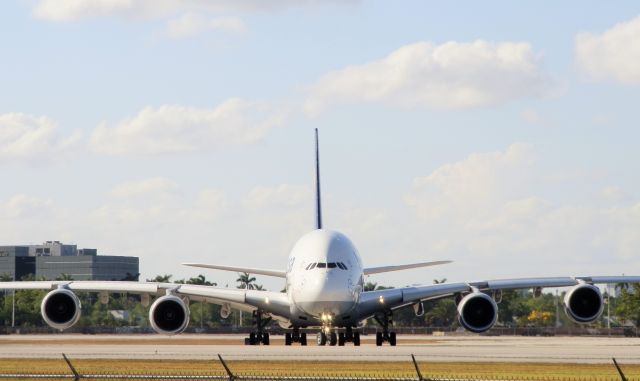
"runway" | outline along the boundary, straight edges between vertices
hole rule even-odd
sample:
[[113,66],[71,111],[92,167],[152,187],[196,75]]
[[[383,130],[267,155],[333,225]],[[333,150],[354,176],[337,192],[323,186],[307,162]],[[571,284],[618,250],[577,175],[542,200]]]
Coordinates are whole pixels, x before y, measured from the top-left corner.
[[272,338],[273,346],[249,346],[237,345],[243,341],[243,336],[233,335],[182,335],[171,337],[152,335],[128,336],[116,335],[12,335],[0,337],[0,358],[59,358],[63,352],[71,358],[140,359],[213,359],[220,353],[227,360],[282,360],[315,361],[409,361],[412,353],[419,361],[451,362],[537,362],[560,363],[610,363],[612,357],[625,364],[640,364],[640,339],[630,338],[583,337],[483,337],[479,336],[439,337],[416,335],[398,336],[398,347],[376,347],[368,338],[359,348],[349,345],[342,347],[295,346],[288,347],[283,345],[282,337],[276,336]]

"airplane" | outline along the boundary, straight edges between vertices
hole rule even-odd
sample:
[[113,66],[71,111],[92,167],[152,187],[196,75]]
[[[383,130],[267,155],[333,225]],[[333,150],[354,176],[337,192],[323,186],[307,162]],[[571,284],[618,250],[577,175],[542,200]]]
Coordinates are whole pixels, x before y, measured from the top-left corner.
[[[543,288],[570,287],[564,297],[564,310],[570,319],[578,323],[591,323],[601,316],[604,305],[602,293],[596,284],[626,283],[640,283],[640,276],[606,276],[550,277],[488,280],[473,282],[457,282],[370,291],[364,291],[364,280],[367,275],[446,264],[452,261],[445,260],[376,267],[365,267],[357,249],[347,236],[337,231],[324,228],[322,219],[318,133],[315,129],[315,229],[304,235],[292,247],[285,270],[277,270],[212,264],[188,263],[183,264],[193,267],[254,274],[283,278],[286,282],[285,292],[244,289],[232,289],[198,285],[147,282],[111,281],[28,281],[0,282],[0,290],[40,289],[49,291],[41,302],[41,314],[47,325],[60,330],[68,329],[78,322],[81,312],[81,303],[75,292],[97,292],[102,303],[108,303],[109,293],[131,293],[140,295],[143,306],[150,306],[149,317],[151,327],[158,333],[171,335],[183,332],[188,326],[190,317],[189,302],[196,301],[219,304],[221,318],[226,318],[236,309],[253,313],[254,328],[244,342],[249,345],[270,345],[270,336],[265,327],[274,319],[285,331],[285,345],[307,345],[307,329],[317,329],[316,341],[318,345],[343,346],[348,342],[360,347],[360,330],[364,321],[372,317],[381,328],[376,334],[376,346],[397,345],[396,334],[393,330],[393,311],[411,305],[418,316],[425,313],[424,301],[452,297],[456,300],[459,324],[470,332],[481,333],[491,329],[497,321],[498,306],[503,290],[514,289],[532,289],[539,294]],[[151,305],[151,297],[156,297]]]

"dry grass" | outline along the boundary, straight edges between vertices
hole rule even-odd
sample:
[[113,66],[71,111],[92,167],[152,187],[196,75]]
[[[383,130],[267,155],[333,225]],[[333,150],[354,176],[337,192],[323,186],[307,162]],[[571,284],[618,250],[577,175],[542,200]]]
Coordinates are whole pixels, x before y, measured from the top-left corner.
[[[420,367],[424,377],[443,378],[504,379],[537,380],[616,380],[620,379],[613,365],[605,364],[562,364],[528,363],[463,363],[421,362]],[[298,361],[294,363],[287,361],[228,361],[229,368],[238,375],[258,374],[262,375],[313,376],[351,376],[404,377],[411,378],[416,376],[412,362],[330,362]],[[149,374],[168,375],[191,374],[225,374],[222,365],[217,361],[151,360],[120,360],[78,359],[72,361],[77,370],[83,374]],[[63,360],[37,359],[0,359],[0,373],[61,373],[68,374],[69,370]],[[627,365],[623,367],[628,379],[640,380],[640,365]]]

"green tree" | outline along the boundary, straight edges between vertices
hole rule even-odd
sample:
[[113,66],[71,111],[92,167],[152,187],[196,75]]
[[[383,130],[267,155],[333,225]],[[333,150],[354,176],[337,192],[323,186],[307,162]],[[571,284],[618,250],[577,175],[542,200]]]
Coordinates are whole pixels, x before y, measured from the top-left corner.
[[211,286],[217,286],[217,283],[209,282],[211,281],[206,280],[205,276],[201,274],[200,273],[197,277],[193,277],[186,281],[186,284],[202,285]]
[[245,273],[238,273],[239,277],[236,280],[239,284],[238,288],[245,289],[254,289],[254,283],[256,282],[256,278],[251,276],[249,273],[243,272]]
[[617,305],[615,309],[616,314],[619,320],[623,323],[627,321],[633,323],[636,327],[640,327],[640,284],[634,284],[630,287],[622,288],[617,301]]
[[174,277],[170,274],[166,274],[162,275],[157,275],[155,278],[151,279],[147,279],[147,282],[166,283],[167,283],[171,282],[171,278]]

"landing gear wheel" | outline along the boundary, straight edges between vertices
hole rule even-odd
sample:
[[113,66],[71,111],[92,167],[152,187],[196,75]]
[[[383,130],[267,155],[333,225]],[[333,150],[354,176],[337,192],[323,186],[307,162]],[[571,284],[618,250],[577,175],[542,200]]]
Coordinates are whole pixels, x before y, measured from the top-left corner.
[[355,332],[353,338],[353,342],[354,346],[360,346],[360,334],[359,332]]
[[300,342],[301,346],[307,346],[307,334],[305,333],[301,333],[300,338]]
[[254,332],[251,332],[249,336],[249,345],[256,345],[256,336]]
[[265,332],[262,337],[262,344],[267,346],[270,345],[270,337],[269,333]]
[[319,332],[317,335],[317,345],[319,346],[323,346],[327,344],[327,337],[325,333],[323,332]]
[[344,346],[345,344],[345,334],[341,332],[338,335],[338,346]]
[[330,334],[329,343],[331,346],[335,346],[337,343],[337,336],[335,332],[331,332]]
[[383,336],[382,332],[376,332],[376,346],[382,346],[383,340]]
[[291,333],[287,333],[289,332],[285,333],[285,346],[291,346],[292,342],[292,337]]
[[396,332],[390,332],[389,335],[389,340],[390,346],[396,346]]

